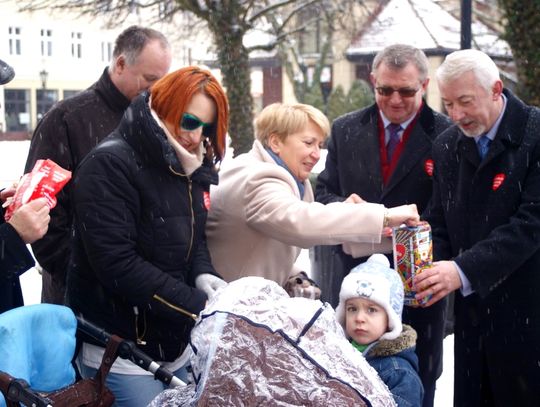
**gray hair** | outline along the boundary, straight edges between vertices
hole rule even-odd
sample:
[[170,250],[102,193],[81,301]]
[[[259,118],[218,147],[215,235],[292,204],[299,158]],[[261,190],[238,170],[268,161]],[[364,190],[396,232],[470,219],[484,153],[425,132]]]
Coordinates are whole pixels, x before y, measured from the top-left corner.
[[411,63],[415,65],[419,72],[419,78],[422,83],[428,78],[428,61],[426,56],[422,50],[412,46],[404,44],[395,44],[387,47],[377,53],[373,61],[372,68],[372,73],[374,76],[379,66],[383,63],[390,68],[397,70],[403,69],[407,64]]
[[116,61],[119,56],[124,55],[127,65],[134,65],[138,57],[149,42],[155,40],[159,41],[164,50],[170,48],[169,42],[162,33],[154,29],[134,25],[129,27],[119,34],[115,41],[112,60],[109,69],[112,70]]
[[488,92],[490,92],[495,82],[501,79],[498,68],[490,57],[482,51],[470,49],[466,49],[453,52],[446,56],[445,60],[439,67],[436,72],[437,81],[445,84],[458,78],[465,73],[472,71],[480,85]]

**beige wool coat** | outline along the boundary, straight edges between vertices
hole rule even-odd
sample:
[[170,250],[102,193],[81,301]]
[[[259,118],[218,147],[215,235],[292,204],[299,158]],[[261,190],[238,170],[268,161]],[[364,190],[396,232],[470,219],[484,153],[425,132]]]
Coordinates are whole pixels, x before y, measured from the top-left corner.
[[260,276],[274,281],[281,285],[293,272],[293,265],[300,252],[300,248],[308,248],[315,245],[349,242],[380,243],[384,216],[384,205],[365,203],[358,204],[339,202],[326,205],[314,202],[313,193],[309,180],[304,181],[305,191],[302,200],[296,181],[288,171],[276,163],[257,139],[248,153],[240,155],[222,167],[219,176],[219,185],[210,189],[210,208],[206,229],[208,245],[214,267],[227,282],[246,276]]

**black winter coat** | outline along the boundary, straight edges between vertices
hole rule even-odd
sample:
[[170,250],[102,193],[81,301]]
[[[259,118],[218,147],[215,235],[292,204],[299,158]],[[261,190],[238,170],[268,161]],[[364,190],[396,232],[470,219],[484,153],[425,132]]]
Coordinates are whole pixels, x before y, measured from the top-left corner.
[[[116,128],[130,102],[113,84],[106,68],[99,80],[86,90],[74,96],[59,102],[47,113],[39,123],[33,135],[24,173],[30,172],[37,160],[49,158],[65,169],[74,171],[87,153]],[[70,200],[71,181],[57,195],[57,206],[50,211],[51,219],[47,233],[43,238],[32,244],[32,248],[37,260],[46,271],[57,276],[64,276],[68,265],[70,241],[70,231],[72,220],[72,208]]]
[[217,183],[217,174],[211,166],[205,164],[189,177],[185,175],[176,154],[163,131],[152,117],[148,104],[149,95],[145,93],[134,100],[115,131],[87,155],[79,167],[73,186],[74,223],[75,235],[72,264],[68,274],[68,302],[75,312],[110,332],[139,343],[141,349],[158,360],[171,361],[177,358],[185,348],[196,316],[204,307],[207,295],[194,287],[194,279],[203,272],[217,275],[211,263],[204,232],[207,213],[203,193],[208,191],[211,183]]
[[435,260],[455,260],[471,284],[474,293],[465,297],[457,290],[455,297],[455,381],[454,405],[462,407],[482,405],[483,398],[481,380],[489,375],[491,388],[496,398],[494,406],[539,406],[540,356],[540,109],[526,105],[506,89],[507,105],[496,135],[485,158],[481,162],[474,139],[466,136],[455,126],[443,133],[434,143],[433,156],[435,165],[433,198],[426,214],[432,228]]
[[[432,194],[432,174],[430,170],[432,165],[431,146],[436,137],[452,124],[446,116],[434,111],[424,102],[419,115],[395,168],[386,185],[383,182],[378,126],[379,114],[377,104],[339,117],[333,124],[328,146],[328,152],[325,168],[318,177],[315,195],[317,201],[325,204],[338,201],[343,201],[354,192],[367,202],[380,203],[390,207],[415,203],[420,213],[426,208]],[[335,247],[342,260],[346,275],[355,266],[365,261],[365,258],[354,258],[342,252],[341,245]]]

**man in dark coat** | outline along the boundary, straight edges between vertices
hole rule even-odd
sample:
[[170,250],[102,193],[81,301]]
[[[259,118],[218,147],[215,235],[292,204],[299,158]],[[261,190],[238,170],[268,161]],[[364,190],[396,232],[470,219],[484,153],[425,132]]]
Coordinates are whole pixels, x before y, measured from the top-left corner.
[[[115,129],[132,99],[168,72],[171,61],[170,47],[165,37],[157,31],[147,28],[132,26],[123,31],[117,38],[110,67],[106,68],[98,81],[86,90],[55,105],[44,117],[34,132],[26,165],[25,172],[30,171],[38,159],[50,158],[63,168],[73,171],[91,149]],[[65,292],[65,277],[70,255],[70,231],[72,220],[72,211],[70,199],[71,184],[69,184],[57,195],[58,203],[51,213],[51,221],[48,233],[44,238],[32,245],[35,256],[43,270],[42,302],[63,304]]]
[[[415,203],[420,214],[426,207],[432,193],[432,165],[431,150],[433,139],[451,124],[448,118],[433,111],[422,98],[429,82],[427,58],[421,50],[405,45],[392,45],[379,52],[374,60],[371,79],[376,91],[376,104],[362,110],[353,112],[339,118],[333,123],[325,169],[317,179],[316,200],[323,203],[342,201],[353,192],[366,201],[381,203],[388,207]],[[444,334],[445,302],[441,302],[434,307],[425,309],[405,307],[402,320],[418,332],[417,351],[420,364],[420,375],[425,389],[424,406],[432,406],[436,381],[442,372],[442,343]],[[363,256],[374,251],[385,252],[393,263],[391,239],[385,239],[386,243],[380,246],[343,245],[333,248],[343,266],[333,271],[341,273],[338,284],[353,267],[366,260]],[[398,126],[397,133],[392,134],[391,128]]]
[[[22,273],[34,266],[34,260],[26,244],[31,243],[40,238],[45,234],[50,219],[49,210],[45,199],[38,199],[24,205],[15,211],[7,223],[4,219],[4,208],[0,206],[0,313],[16,307],[24,305],[19,277]],[[14,70],[7,64],[0,59],[0,85],[6,84],[14,78]],[[0,205],[15,193],[14,187],[0,190]]]
[[433,196],[426,215],[433,229],[435,265],[416,278],[417,298],[433,295],[427,306],[432,306],[455,289],[455,350],[454,405],[459,407],[494,406],[540,406],[540,297],[538,293],[540,276],[540,110],[526,105],[503,86],[497,67],[487,55],[477,50],[464,50],[449,54],[436,73],[444,104],[455,125],[443,133],[434,143],[433,154],[435,169]]

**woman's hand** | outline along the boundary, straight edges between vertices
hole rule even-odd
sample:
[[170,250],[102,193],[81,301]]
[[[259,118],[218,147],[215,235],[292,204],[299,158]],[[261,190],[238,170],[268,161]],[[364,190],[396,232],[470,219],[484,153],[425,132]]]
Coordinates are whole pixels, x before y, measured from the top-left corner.
[[220,278],[208,273],[203,273],[196,277],[195,282],[195,286],[206,293],[209,299],[211,299],[221,287],[224,287],[228,284]]
[[362,203],[366,202],[360,196],[355,193],[353,193],[343,202],[348,203]]
[[403,205],[387,209],[385,221],[385,226],[390,227],[396,227],[402,224],[406,224],[408,226],[417,226],[420,222],[420,216],[419,216],[416,204],[410,204],[408,205]]

